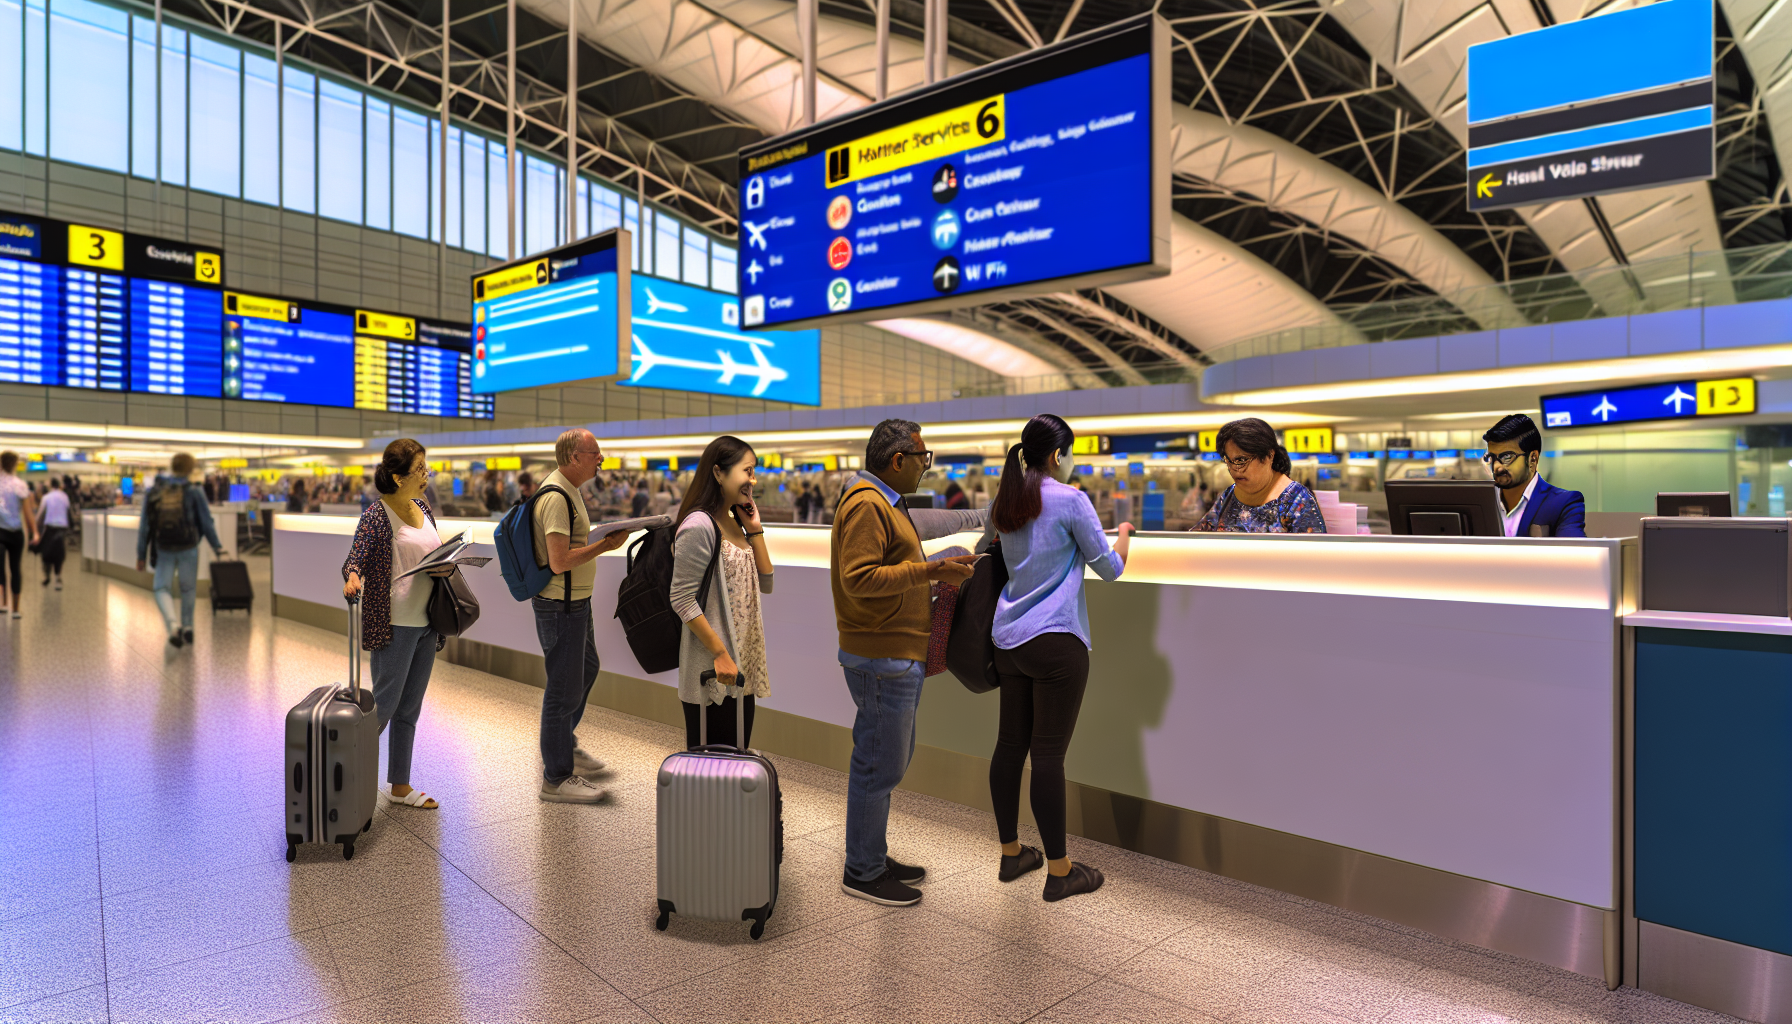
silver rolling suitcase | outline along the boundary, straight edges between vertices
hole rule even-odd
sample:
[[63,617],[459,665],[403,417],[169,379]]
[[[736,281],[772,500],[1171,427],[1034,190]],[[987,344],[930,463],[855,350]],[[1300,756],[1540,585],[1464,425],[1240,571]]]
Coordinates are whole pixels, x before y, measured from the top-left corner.
[[[667,757],[659,770],[657,793],[657,847],[658,929],[666,930],[672,913],[710,920],[752,920],[751,938],[760,939],[777,900],[782,852],[782,803],[776,769],[769,759],[743,748],[707,742],[707,713],[700,714],[699,746]],[[737,690],[737,740],[745,738],[743,685]]]
[[286,719],[285,806],[286,860],[294,861],[299,843],[341,843],[344,859],[352,859],[356,838],[371,827],[377,795],[379,720],[372,692],[360,689],[361,605],[358,597],[349,599],[350,682],[346,688],[320,686],[288,712]]

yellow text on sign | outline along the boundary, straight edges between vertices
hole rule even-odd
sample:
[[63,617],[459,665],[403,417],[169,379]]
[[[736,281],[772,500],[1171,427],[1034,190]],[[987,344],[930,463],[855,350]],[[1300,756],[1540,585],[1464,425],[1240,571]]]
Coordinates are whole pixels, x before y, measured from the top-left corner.
[[356,325],[358,333],[407,341],[414,340],[416,336],[416,321],[411,318],[363,310],[356,310]]
[[1105,436],[1089,434],[1078,436],[1073,440],[1072,455],[1097,455],[1104,454],[1108,440]]
[[879,175],[1002,140],[1005,136],[1005,96],[997,95],[925,117],[830,149],[827,154],[827,186],[832,187]]
[[1751,377],[1697,382],[1697,415],[1717,415],[1750,414],[1756,412],[1755,382]]
[[1218,429],[1213,430],[1202,430],[1197,433],[1198,450],[1202,452],[1217,452],[1217,439]]
[[230,292],[226,292],[226,313],[285,322],[290,320],[291,305],[284,300]]
[[211,252],[197,251],[195,255],[194,277],[197,281],[210,284],[221,284],[222,280],[221,265],[221,255]]
[[521,470],[521,457],[514,456],[493,456],[487,459],[487,470]]
[[1333,430],[1329,426],[1320,428],[1290,429],[1284,432],[1285,446],[1289,452],[1310,454],[1317,453],[1330,453],[1333,449]]
[[230,469],[247,468],[248,464],[247,460],[242,458],[225,458],[219,460],[218,464],[220,469]]
[[475,279],[475,301],[492,300],[544,285],[548,282],[548,261],[544,259],[507,268]]
[[67,255],[70,262],[99,268],[123,271],[124,243],[122,233],[92,227],[70,224],[69,228],[68,249]]

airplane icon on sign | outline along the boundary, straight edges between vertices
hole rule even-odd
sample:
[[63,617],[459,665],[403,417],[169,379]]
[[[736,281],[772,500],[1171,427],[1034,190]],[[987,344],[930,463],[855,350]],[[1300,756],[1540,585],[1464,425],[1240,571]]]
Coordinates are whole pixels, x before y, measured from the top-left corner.
[[1608,397],[1602,396],[1602,402],[1592,410],[1592,414],[1601,417],[1602,421],[1609,421],[1610,415],[1618,411],[1617,407],[1610,403]]
[[726,350],[716,349],[718,361],[712,362],[658,354],[652,351],[637,334],[633,336],[634,353],[632,357],[636,366],[629,383],[637,383],[657,366],[678,367],[719,372],[718,383],[723,386],[730,385],[737,376],[756,378],[756,383],[750,394],[755,397],[763,395],[770,384],[785,380],[789,375],[788,371],[770,364],[759,345],[750,345],[754,359],[754,364],[746,364],[736,361]]
[[1682,411],[1682,403],[1686,401],[1696,401],[1696,396],[1686,393],[1681,387],[1676,386],[1673,392],[1664,398],[1663,404],[1673,404],[1674,412],[1678,416]]
[[646,288],[645,293],[648,300],[647,315],[651,316],[656,314],[662,309],[674,312],[685,313],[689,312],[688,306],[664,300],[658,299],[650,288]]
[[765,231],[771,226],[770,221],[762,225],[757,225],[750,221],[742,220],[741,224],[746,228],[749,234],[748,246],[756,246],[763,251],[768,249]]
[[751,284],[757,285],[759,275],[764,272],[764,268],[759,264],[756,259],[752,259],[746,269]]

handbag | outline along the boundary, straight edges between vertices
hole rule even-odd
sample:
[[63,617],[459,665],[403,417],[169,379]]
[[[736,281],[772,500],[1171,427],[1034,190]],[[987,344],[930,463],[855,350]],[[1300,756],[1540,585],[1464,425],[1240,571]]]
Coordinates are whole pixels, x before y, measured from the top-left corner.
[[[942,580],[930,583],[930,633],[924,675],[930,677],[946,671],[946,653],[958,599],[959,586]],[[928,557],[927,561],[937,561],[950,557],[968,555],[972,553],[961,546],[951,546]]]
[[459,636],[475,624],[480,614],[480,605],[458,567],[449,575],[432,577],[434,585],[427,604],[427,619],[431,629],[445,636]]
[[977,561],[972,576],[956,589],[952,624],[945,642],[945,665],[967,689],[974,693],[984,693],[999,687],[999,678],[994,665],[993,621],[998,600],[1009,579],[999,540],[988,545],[986,556]]

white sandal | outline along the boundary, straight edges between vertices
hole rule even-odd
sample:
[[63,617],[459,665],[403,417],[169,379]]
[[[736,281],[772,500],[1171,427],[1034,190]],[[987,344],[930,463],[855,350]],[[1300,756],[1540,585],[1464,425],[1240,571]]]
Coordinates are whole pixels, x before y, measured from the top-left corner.
[[439,803],[432,807],[426,805],[433,802],[433,798],[421,790],[413,787],[409,793],[402,797],[393,795],[388,788],[387,795],[394,803],[398,804],[426,809],[439,809]]

